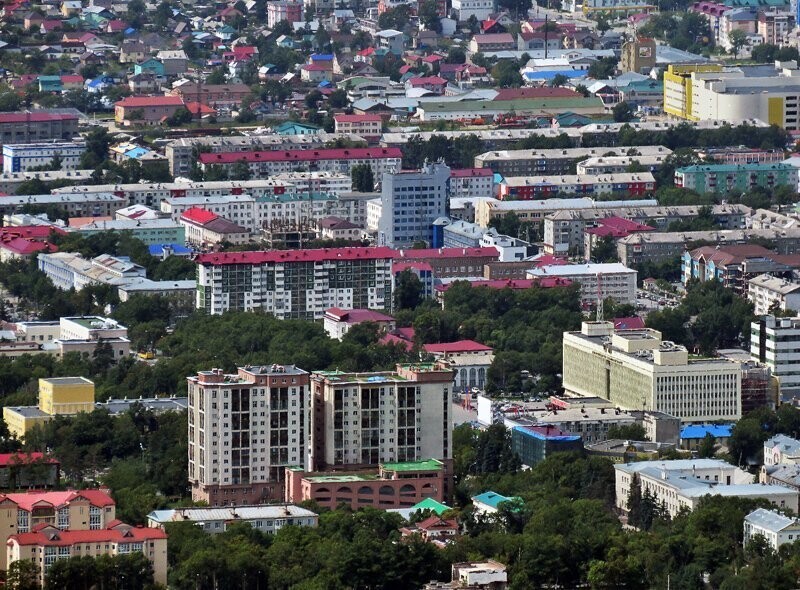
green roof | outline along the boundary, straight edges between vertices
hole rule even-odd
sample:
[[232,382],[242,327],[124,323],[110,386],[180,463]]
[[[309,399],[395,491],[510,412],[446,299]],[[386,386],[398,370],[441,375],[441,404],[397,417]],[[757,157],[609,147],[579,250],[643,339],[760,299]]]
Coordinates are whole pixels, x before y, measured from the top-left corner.
[[550,111],[565,111],[573,109],[592,108],[603,109],[602,100],[596,97],[567,97],[563,98],[533,98],[512,100],[474,101],[426,101],[420,103],[419,108],[427,112],[446,112],[467,110],[474,111],[486,110],[492,112],[507,112],[539,109]]
[[780,162],[774,162],[772,163],[729,164],[700,164],[683,167],[676,169],[676,172],[718,172],[731,172],[750,171],[754,172],[761,171],[787,171],[795,169],[791,165]]
[[439,516],[441,516],[445,511],[450,510],[450,507],[432,498],[426,498],[411,508],[412,511],[425,510],[430,510]]
[[440,461],[433,459],[426,460],[407,462],[384,463],[381,465],[384,471],[399,471],[403,472],[414,471],[423,471],[440,470],[444,467]]
[[373,474],[355,475],[357,474],[342,474],[340,475],[325,475],[306,477],[306,480],[313,483],[350,483],[362,481],[369,481],[377,479],[377,475]]

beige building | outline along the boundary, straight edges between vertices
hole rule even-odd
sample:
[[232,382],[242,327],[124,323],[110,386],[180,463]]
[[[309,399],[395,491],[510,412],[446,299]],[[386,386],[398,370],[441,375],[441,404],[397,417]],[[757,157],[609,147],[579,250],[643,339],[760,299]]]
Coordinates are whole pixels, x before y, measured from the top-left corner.
[[236,506],[257,504],[283,498],[284,471],[287,466],[307,466],[309,462],[309,448],[307,442],[311,435],[311,402],[308,373],[292,365],[241,366],[235,374],[225,374],[219,369],[202,371],[188,379],[189,410],[188,414],[189,462],[188,470],[193,500],[206,502],[212,506]]
[[653,38],[638,37],[623,44],[620,66],[622,72],[648,73],[656,66],[656,44]]
[[661,412],[673,415],[685,422],[706,422],[722,420],[738,420],[741,416],[741,392],[742,370],[740,363],[724,359],[705,359],[691,360],[685,347],[663,340],[660,332],[650,329],[615,331],[612,322],[583,322],[581,332],[565,332],[563,336],[563,383],[566,393],[603,398],[624,409],[638,409]]
[[345,133],[358,135],[364,137],[377,137],[381,135],[383,121],[380,115],[365,114],[361,115],[354,114],[350,115],[344,114],[339,114],[334,116],[335,128],[335,133]]
[[39,406],[7,406],[3,408],[3,417],[10,433],[21,439],[35,426],[49,421],[57,415],[73,415],[79,412],[90,412],[94,410],[95,390],[93,382],[83,377],[62,377],[58,378],[39,379]]

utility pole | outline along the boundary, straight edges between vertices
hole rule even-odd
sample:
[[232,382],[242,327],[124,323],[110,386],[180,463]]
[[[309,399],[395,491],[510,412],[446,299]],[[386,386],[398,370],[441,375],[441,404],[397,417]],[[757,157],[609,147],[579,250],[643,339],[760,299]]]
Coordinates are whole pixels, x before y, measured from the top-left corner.
[[549,58],[548,57],[548,38],[549,16],[546,12],[545,19],[544,31],[545,33],[544,41],[545,49],[545,59]]

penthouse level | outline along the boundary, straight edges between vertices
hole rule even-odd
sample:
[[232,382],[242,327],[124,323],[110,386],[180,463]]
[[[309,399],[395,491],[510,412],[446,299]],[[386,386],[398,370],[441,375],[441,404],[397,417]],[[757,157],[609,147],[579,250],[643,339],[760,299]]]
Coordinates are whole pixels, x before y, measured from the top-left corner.
[[308,171],[325,171],[349,173],[354,165],[370,165],[374,178],[381,179],[384,173],[400,170],[402,161],[402,151],[398,148],[348,148],[346,149],[326,149],[275,151],[262,151],[203,153],[199,155],[199,162],[202,169],[207,170],[212,166],[219,166],[226,170],[242,162],[248,165],[254,177],[259,178],[276,174],[295,171],[304,168]]

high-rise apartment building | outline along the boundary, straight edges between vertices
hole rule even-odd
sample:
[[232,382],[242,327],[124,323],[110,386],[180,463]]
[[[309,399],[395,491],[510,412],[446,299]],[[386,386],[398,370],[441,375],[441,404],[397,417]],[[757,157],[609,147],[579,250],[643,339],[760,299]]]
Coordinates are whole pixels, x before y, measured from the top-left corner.
[[214,506],[255,504],[282,498],[284,473],[287,466],[307,466],[309,458],[310,410],[309,373],[292,365],[242,366],[236,374],[226,374],[220,369],[202,371],[188,379],[188,455],[189,463],[188,470],[193,499],[205,501]]
[[395,173],[387,173],[383,175],[381,202],[381,215],[378,227],[378,244],[395,247],[408,246],[420,241],[431,244],[433,236],[433,221],[446,215],[447,208],[450,168],[441,163],[427,164],[419,171],[406,171]]
[[355,247],[311,250],[214,253],[198,255],[198,282],[197,307],[211,314],[218,314],[230,310],[249,310],[262,309],[280,319],[322,319],[326,310],[332,307],[378,309],[391,308],[392,293],[392,263],[395,253],[387,247],[370,248]]
[[800,318],[788,318],[765,315],[755,322],[751,322],[751,338],[750,349],[753,360],[768,366],[778,381],[781,400],[788,401],[795,399],[800,395],[800,371],[797,367],[800,362]]
[[450,395],[453,384],[453,371],[438,364],[397,365],[394,372],[366,373],[347,373],[336,371],[315,372],[311,378],[314,408],[312,454],[312,467],[316,470],[347,467],[351,468],[376,466],[380,463],[411,462],[426,459],[446,460],[452,458],[452,420],[450,414]]
[[705,422],[721,420],[738,420],[741,416],[742,363],[722,359],[689,360],[687,348],[661,339],[661,332],[649,329],[615,331],[612,322],[583,322],[581,332],[565,332],[563,336],[563,384],[566,392],[584,396],[601,397],[624,409],[664,412],[677,417],[686,422]]

